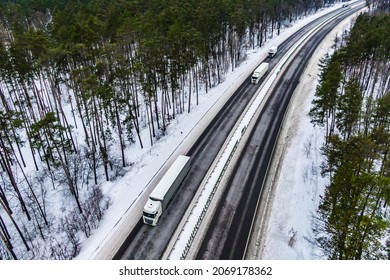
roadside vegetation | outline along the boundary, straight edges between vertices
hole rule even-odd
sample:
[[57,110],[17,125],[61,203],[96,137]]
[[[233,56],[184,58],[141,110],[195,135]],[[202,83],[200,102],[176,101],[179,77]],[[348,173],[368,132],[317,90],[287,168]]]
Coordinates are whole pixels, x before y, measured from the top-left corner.
[[[315,12],[329,3],[340,2],[323,0],[13,0],[0,2],[0,259],[71,259],[78,255],[83,240],[89,237],[96,228],[110,205],[110,198],[103,193],[102,183],[114,180],[130,169],[135,160],[127,149],[136,145],[140,149],[149,147],[169,133],[170,125],[177,115],[189,112],[197,104],[200,93],[222,83],[227,72],[232,71],[245,60],[247,50],[262,46],[271,37],[279,33],[283,25]],[[324,107],[318,103],[316,111],[313,111],[315,122],[322,123],[329,129],[328,145],[324,148],[334,162],[324,172],[337,179],[336,168],[349,161],[337,155],[350,146],[345,144],[347,140],[366,149],[352,154],[361,164],[357,173],[353,164],[344,167],[351,177],[362,174],[372,188],[359,187],[364,190],[356,204],[366,205],[358,212],[362,221],[355,228],[368,232],[358,240],[365,246],[376,242],[388,227],[384,218],[389,193],[385,180],[389,166],[386,153],[388,135],[387,118],[381,116],[388,112],[386,95],[389,83],[384,81],[388,58],[384,49],[374,47],[376,43],[362,44],[367,52],[359,63],[357,49],[352,48],[349,56],[342,56],[343,48],[338,51],[340,58],[324,60],[324,68],[344,69],[344,64],[333,65],[333,60],[345,63],[346,71],[329,74],[340,85],[332,91]],[[324,197],[323,218],[331,217],[333,206],[342,195],[333,191]],[[389,36],[375,37],[373,33],[354,34],[352,31],[350,38],[359,41],[361,35],[388,42]],[[384,9],[389,1],[368,1],[371,10]],[[384,14],[381,23],[376,23],[385,34],[388,20]],[[344,252],[334,255],[331,249],[328,254],[334,258],[353,257]],[[142,142],[141,131],[148,131],[147,143]],[[352,241],[346,231],[342,245]],[[366,222],[370,218],[375,222],[372,231]],[[325,245],[334,243],[334,239],[323,239]],[[368,258],[364,246],[360,257]],[[333,196],[332,204],[324,200]],[[359,105],[364,104],[364,109],[358,110]],[[322,79],[328,78],[325,70]],[[327,88],[320,94],[327,95]],[[355,194],[359,188],[350,191]]]
[[370,6],[371,12],[359,16],[351,30],[336,40],[336,51],[330,56],[325,57],[321,62],[322,71],[319,78],[320,82],[316,90],[316,95],[310,114],[313,124],[323,126],[326,132],[326,137],[323,152],[327,159],[322,168],[322,175],[330,177],[330,183],[321,199],[314,228],[317,243],[329,259],[369,260],[374,259],[390,259],[390,138],[390,18],[388,1],[381,2]]
[[[78,255],[82,241],[91,235],[111,203],[102,190],[102,184],[125,174],[136,160],[127,149],[136,145],[139,149],[151,146],[169,133],[170,124],[178,114],[185,114],[198,104],[199,94],[223,82],[226,73],[235,69],[246,57],[246,51],[263,45],[269,38],[279,33],[283,25],[318,10],[325,5],[324,0],[257,0],[253,1],[231,0],[162,1],[158,0],[68,0],[0,1],[0,244],[0,259],[71,259]],[[148,133],[147,140],[140,138],[142,130]]]

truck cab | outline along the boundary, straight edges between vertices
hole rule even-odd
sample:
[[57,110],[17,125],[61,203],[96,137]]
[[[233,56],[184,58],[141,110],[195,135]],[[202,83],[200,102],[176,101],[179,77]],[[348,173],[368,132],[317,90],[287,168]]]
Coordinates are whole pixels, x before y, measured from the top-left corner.
[[159,219],[162,213],[162,206],[161,201],[156,201],[149,198],[148,199],[148,200],[145,206],[144,205],[143,215],[143,219],[144,223],[152,226],[156,226]]
[[277,46],[273,46],[269,49],[268,56],[270,58],[271,58],[275,56],[277,52]]
[[259,72],[254,72],[251,78],[251,83],[253,84],[257,84],[261,77],[261,73]]

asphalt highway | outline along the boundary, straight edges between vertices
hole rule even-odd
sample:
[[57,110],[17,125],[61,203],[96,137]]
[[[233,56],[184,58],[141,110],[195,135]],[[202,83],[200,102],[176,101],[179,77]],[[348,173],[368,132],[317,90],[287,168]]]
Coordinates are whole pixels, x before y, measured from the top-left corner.
[[[322,29],[310,40],[289,65],[285,75],[279,82],[260,117],[257,121],[256,127],[251,133],[251,138],[235,169],[235,173],[227,192],[223,194],[224,198],[216,210],[215,219],[209,229],[197,255],[196,259],[241,259],[244,253],[255,206],[260,195],[263,182],[282,119],[288,103],[307,61],[324,36],[340,21],[347,15],[336,19]],[[157,227],[146,226],[140,220],[113,259],[133,259],[146,260],[161,259],[167,245],[200,184],[230,132],[260,85],[254,85],[250,83],[250,75],[244,82],[232,95],[220,112],[209,124],[200,137],[190,149],[187,155],[192,158],[190,170],[170,204],[160,219]],[[279,60],[303,34],[320,22],[321,18],[307,25],[288,39],[278,47],[278,55],[274,58],[264,60],[270,63],[270,68],[274,67]]]
[[256,208],[257,203],[261,195],[268,169],[281,125],[291,97],[297,86],[308,61],[327,34],[348,15],[357,10],[351,9],[345,14],[338,16],[322,28],[312,37],[304,45],[286,68],[282,78],[278,81],[258,118],[249,138],[234,169],[234,174],[228,182],[228,187],[215,212],[211,223],[212,227],[209,227],[195,259],[230,259],[239,260],[244,258],[247,242]]

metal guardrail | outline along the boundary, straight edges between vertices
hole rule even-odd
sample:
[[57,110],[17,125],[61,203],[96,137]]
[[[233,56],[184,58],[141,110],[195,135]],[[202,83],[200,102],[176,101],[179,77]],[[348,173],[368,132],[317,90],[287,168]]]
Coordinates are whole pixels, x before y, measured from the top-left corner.
[[[199,228],[214,195],[215,194],[225,172],[228,167],[241,139],[245,133],[248,126],[255,114],[256,110],[260,105],[264,97],[268,92],[281,70],[301,45],[316,31],[334,18],[345,12],[346,11],[341,11],[341,12],[331,16],[320,23],[299,40],[289,51],[275,67],[254,100],[249,106],[236,129],[229,141],[214,167],[204,186],[201,194],[197,199],[185,223],[184,224],[174,245],[168,256],[168,259],[175,258],[175,256],[181,260],[185,259],[190,249]],[[190,219],[196,215],[198,215],[192,229],[188,235],[184,236],[186,232],[186,225],[190,226]],[[197,207],[205,194],[207,196],[206,201],[201,206],[200,212],[196,211],[200,208]],[[222,168],[218,171],[219,164],[223,164]],[[211,184],[211,190],[207,190],[207,186]],[[232,140],[235,141],[234,145],[230,148]],[[218,172],[216,180],[213,176],[217,172]],[[223,159],[227,150],[227,158]],[[180,250],[178,254],[174,253]],[[246,123],[242,122],[246,119]],[[246,116],[251,113],[251,116]]]
[[[185,246],[183,251],[180,257],[181,260],[184,260],[190,248],[198,230],[202,222],[208,208],[217,189],[228,166],[237,148],[239,141],[236,141],[236,142],[225,163],[223,167],[222,171],[219,175],[217,181],[215,182],[213,187],[207,198],[206,202],[203,206],[202,210],[192,231],[189,239]],[[196,202],[193,209],[197,206]],[[194,214],[192,210],[190,214]],[[184,231],[184,227],[183,227],[181,231]],[[188,221],[185,222],[188,223]]]

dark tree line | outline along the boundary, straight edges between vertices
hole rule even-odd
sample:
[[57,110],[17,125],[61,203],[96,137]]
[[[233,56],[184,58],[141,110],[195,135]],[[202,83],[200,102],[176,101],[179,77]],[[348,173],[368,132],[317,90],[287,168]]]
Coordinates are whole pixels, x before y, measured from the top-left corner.
[[339,45],[333,56],[324,58],[321,65],[322,69],[319,84],[310,114],[314,124],[324,126],[326,133],[326,143],[322,149],[328,161],[322,165],[322,174],[330,176],[330,184],[327,188],[319,206],[316,227],[317,241],[329,259],[390,259],[389,235],[390,169],[389,153],[390,149],[390,38],[390,14],[376,9],[374,14],[363,14],[358,17],[351,31],[339,40]]
[[[176,116],[190,111],[198,102],[200,89],[207,90],[222,82],[226,73],[233,70],[244,60],[246,49],[262,46],[270,36],[279,32],[283,21],[290,21],[316,11],[331,1],[315,0],[190,0],[186,1],[136,0],[16,0],[0,2],[0,202],[0,259],[33,258],[69,259],[77,255],[80,249],[81,234],[87,238],[96,227],[109,203],[109,198],[104,197],[100,185],[127,170],[134,160],[126,150],[130,145],[149,146],[169,132],[169,125]],[[141,131],[149,131],[147,140],[142,138]],[[56,204],[60,197],[61,205]]]

